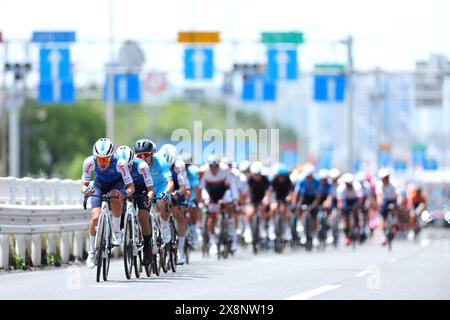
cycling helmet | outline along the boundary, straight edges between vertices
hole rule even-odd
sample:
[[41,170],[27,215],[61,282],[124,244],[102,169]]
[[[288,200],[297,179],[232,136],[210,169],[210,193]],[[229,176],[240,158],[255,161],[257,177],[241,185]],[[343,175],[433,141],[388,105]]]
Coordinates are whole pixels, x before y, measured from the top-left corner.
[[181,158],[187,166],[188,165],[192,164],[192,157],[191,153],[186,152],[184,153],[183,153]]
[[249,161],[245,160],[243,160],[239,165],[239,170],[242,172],[248,172],[250,169],[251,165]]
[[221,163],[226,164],[224,165],[231,166],[232,164],[232,160],[226,157],[224,157],[221,159]]
[[336,168],[332,168],[331,170],[330,168],[329,174],[330,176],[333,180],[339,178],[340,174],[341,174],[340,170]]
[[210,155],[208,158],[208,165],[211,166],[219,166],[220,162],[220,158],[218,156],[214,155]]
[[386,168],[381,168],[378,172],[378,176],[381,180],[382,179],[389,176],[390,174],[390,170]]
[[303,169],[303,172],[305,176],[309,176],[314,174],[315,169],[313,165],[307,164],[309,165],[305,165]]
[[342,177],[342,181],[345,183],[352,183],[354,179],[354,178],[353,174],[349,173],[344,173]]
[[136,153],[140,153],[147,152],[151,153],[155,152],[156,148],[156,144],[150,140],[148,139],[141,139],[137,141],[136,142],[134,146],[134,152]]
[[366,179],[366,175],[362,172],[358,172],[356,175],[356,180],[360,182],[364,182]]
[[250,167],[250,173],[253,174],[257,174],[257,175],[261,174],[262,168],[263,168],[263,164],[261,162],[257,161],[256,161],[252,163]]
[[127,146],[123,145],[117,148],[116,154],[121,158],[126,160],[129,166],[133,164],[134,153],[132,149]]
[[289,171],[287,166],[283,164],[280,163],[277,167],[275,173],[277,175],[285,175],[289,174]]
[[97,157],[110,157],[114,155],[114,146],[112,142],[109,139],[105,138],[100,138],[93,146],[93,155]]
[[328,171],[327,169],[322,169],[320,170],[319,170],[318,174],[318,178],[321,179],[328,179],[329,176]]
[[166,160],[169,166],[170,167],[175,163],[177,155],[177,152],[176,147],[170,144],[164,144],[159,150],[158,152],[161,153]]

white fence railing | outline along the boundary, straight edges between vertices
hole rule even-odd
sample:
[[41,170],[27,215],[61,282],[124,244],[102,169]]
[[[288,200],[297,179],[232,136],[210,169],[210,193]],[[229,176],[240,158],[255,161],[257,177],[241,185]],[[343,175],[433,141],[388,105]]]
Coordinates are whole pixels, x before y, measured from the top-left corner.
[[[83,197],[80,191],[80,181],[53,179],[39,179],[6,177],[0,179],[0,269],[9,267],[10,245],[10,239],[14,239],[14,252],[25,261],[27,252],[31,252],[31,261],[33,266],[41,265],[42,236],[46,236],[44,246],[46,253],[58,253],[63,263],[68,263],[71,251],[75,258],[79,259],[83,258],[83,245],[87,245],[86,237],[90,218],[90,211],[83,210],[82,205]],[[57,252],[57,239],[59,239],[59,252]]]

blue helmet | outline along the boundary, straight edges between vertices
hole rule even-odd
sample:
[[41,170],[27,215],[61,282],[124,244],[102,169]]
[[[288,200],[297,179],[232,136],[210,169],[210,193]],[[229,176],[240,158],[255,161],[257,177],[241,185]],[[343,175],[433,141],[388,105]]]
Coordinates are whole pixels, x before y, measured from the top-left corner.
[[281,163],[277,166],[275,173],[277,175],[287,175],[289,174],[289,170],[287,166]]

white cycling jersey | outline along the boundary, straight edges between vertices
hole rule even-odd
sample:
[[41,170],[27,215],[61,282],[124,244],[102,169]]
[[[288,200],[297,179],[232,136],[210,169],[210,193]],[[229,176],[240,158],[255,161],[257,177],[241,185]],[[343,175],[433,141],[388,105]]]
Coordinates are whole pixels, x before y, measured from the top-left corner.
[[237,168],[233,168],[232,167],[231,172],[235,177],[238,194],[248,193],[249,189],[247,177],[238,169]]
[[382,181],[378,181],[376,184],[376,194],[378,195],[382,195],[382,200],[385,201],[391,201],[396,200],[399,193],[396,184],[390,181],[387,185],[384,185]]
[[201,188],[207,191],[209,198],[217,201],[219,196],[225,203],[230,202],[238,198],[233,198],[237,193],[236,186],[233,180],[234,179],[232,174],[228,167],[219,166],[219,169],[216,175],[213,175],[208,165],[201,180],[200,185]]
[[363,197],[363,192],[360,183],[356,181],[352,182],[353,188],[347,188],[346,184],[344,183],[340,184],[337,189],[337,198],[344,201],[347,200],[352,200]]

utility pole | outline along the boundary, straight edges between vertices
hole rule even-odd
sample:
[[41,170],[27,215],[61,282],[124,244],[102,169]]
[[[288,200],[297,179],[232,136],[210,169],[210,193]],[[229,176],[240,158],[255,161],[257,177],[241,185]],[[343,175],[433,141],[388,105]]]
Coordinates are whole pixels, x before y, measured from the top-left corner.
[[347,169],[350,173],[353,168],[354,155],[353,144],[353,112],[354,106],[353,93],[354,89],[353,84],[353,75],[354,71],[353,58],[353,37],[348,35],[348,38],[340,41],[340,43],[344,44],[347,48],[347,76],[348,82],[347,86],[348,100],[348,152],[347,150],[348,157]]
[[110,63],[107,67],[108,81],[108,86],[106,108],[106,137],[114,143],[115,111],[114,96],[114,49],[113,26],[113,0],[109,0],[109,35],[110,57]]

